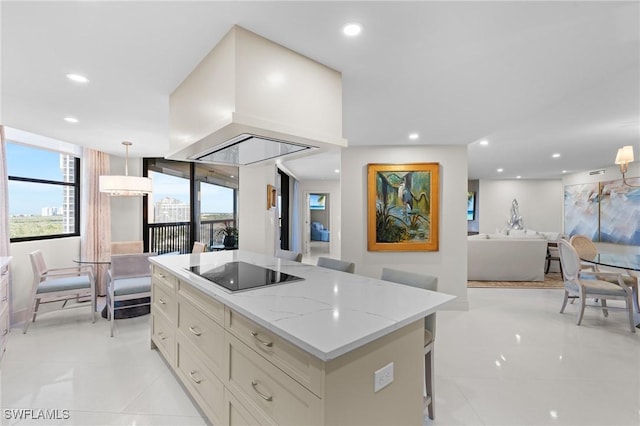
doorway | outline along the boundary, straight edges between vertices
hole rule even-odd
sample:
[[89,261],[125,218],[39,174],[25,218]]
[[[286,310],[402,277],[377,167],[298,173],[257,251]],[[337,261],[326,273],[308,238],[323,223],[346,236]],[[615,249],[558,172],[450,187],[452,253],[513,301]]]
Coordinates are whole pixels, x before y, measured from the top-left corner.
[[321,192],[310,192],[306,194],[306,218],[305,222],[307,229],[305,233],[305,246],[304,259],[305,263],[315,264],[319,256],[329,257],[331,254],[331,240],[333,237],[331,227],[331,202],[329,193]]

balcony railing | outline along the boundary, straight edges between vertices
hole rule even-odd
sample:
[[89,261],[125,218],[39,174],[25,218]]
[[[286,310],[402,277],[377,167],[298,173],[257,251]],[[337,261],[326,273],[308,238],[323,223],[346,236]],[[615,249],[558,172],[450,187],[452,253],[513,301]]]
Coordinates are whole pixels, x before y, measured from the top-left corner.
[[[149,224],[149,251],[160,254],[175,253],[185,254],[191,252],[192,248],[192,244],[190,240],[191,222],[174,222],[170,223],[157,223]],[[217,234],[217,230],[222,228],[227,225],[235,226],[235,220],[230,219],[224,220],[215,220],[201,221],[199,229],[199,240],[210,248],[214,244],[221,243],[221,238]]]

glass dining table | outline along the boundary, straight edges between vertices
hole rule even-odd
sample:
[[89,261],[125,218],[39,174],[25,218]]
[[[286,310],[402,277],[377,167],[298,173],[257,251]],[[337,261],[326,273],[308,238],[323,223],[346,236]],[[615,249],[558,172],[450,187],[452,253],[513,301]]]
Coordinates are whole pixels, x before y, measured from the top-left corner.
[[637,328],[640,328],[640,310],[638,294],[638,290],[640,274],[640,254],[617,253],[611,252],[599,252],[593,259],[581,258],[581,260],[587,262],[595,264],[595,265],[624,270],[628,275],[636,279],[636,284],[633,288],[633,297],[634,319]]
[[[131,305],[137,305],[130,308],[121,308],[115,311],[115,319],[130,318],[145,315],[150,313],[150,305],[136,306],[142,303],[149,302],[150,298],[135,299],[124,301],[116,301],[115,304],[117,307]],[[111,266],[111,260],[102,260],[81,258],[73,260],[76,264],[106,265]],[[106,319],[108,316],[108,310],[106,305],[101,312],[101,316]],[[107,271],[105,269],[104,274],[105,283],[108,278],[106,275]]]

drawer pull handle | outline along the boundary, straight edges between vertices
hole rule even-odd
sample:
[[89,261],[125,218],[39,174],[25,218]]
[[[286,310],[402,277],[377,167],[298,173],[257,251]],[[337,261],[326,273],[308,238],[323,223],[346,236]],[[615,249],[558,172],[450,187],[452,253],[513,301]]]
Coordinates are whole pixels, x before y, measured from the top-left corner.
[[159,336],[161,340],[165,340],[167,337],[163,332],[159,332],[158,335]]
[[202,380],[201,378],[197,378],[196,375],[197,372],[195,371],[190,371],[189,374],[190,378],[197,384],[199,384],[203,381]]
[[201,336],[201,332],[197,330],[195,326],[190,326],[189,329],[189,331],[193,333],[196,336]]
[[2,332],[2,336],[6,336],[8,333],[8,329],[4,329],[3,334]]
[[161,305],[165,305],[166,303],[166,301],[164,299],[160,298],[159,297],[159,302]]
[[272,396],[271,396],[264,394],[257,389],[257,387],[258,383],[256,381],[252,381],[251,384],[255,392],[262,398],[266,401],[270,402],[273,400]]
[[273,346],[273,342],[268,342],[263,340],[258,337],[258,333],[256,332],[251,332],[251,335],[260,343],[264,346],[267,347],[271,348]]
[[9,297],[5,296],[1,299],[2,302],[3,300],[3,302],[8,300],[8,298]]

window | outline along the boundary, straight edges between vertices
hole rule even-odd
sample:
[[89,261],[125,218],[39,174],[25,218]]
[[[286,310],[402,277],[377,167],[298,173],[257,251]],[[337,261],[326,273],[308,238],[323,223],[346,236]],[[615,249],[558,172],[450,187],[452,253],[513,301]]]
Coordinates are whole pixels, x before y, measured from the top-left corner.
[[190,186],[189,179],[168,174],[153,171],[149,171],[149,176],[152,180],[153,184],[153,192],[151,196],[151,202],[149,218],[149,223],[165,223],[190,222]]
[[19,144],[7,141],[7,165],[8,177],[10,241],[15,242],[66,237],[79,235],[80,159],[72,155]]
[[223,236],[219,229],[226,227],[237,227],[238,167],[234,166],[204,164],[176,161],[159,158],[145,158],[143,172],[153,180],[153,194],[143,206],[143,227],[148,250],[162,254],[175,252],[186,253],[190,252],[194,241],[203,242],[208,247],[222,243]]

